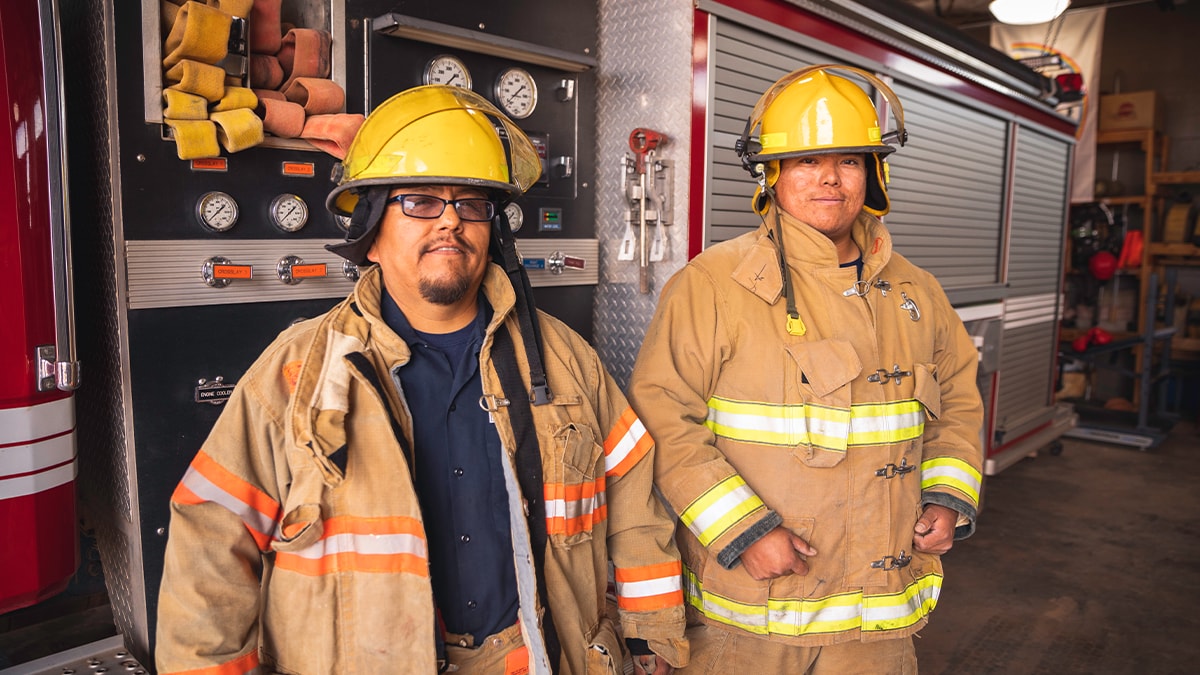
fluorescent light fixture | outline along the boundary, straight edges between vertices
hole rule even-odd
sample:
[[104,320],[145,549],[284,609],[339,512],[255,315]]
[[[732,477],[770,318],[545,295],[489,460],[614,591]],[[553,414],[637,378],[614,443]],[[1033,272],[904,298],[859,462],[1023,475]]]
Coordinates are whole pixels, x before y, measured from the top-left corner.
[[1000,23],[1019,25],[1029,25],[1046,23],[1056,18],[1066,10],[1070,4],[1070,0],[993,0],[987,8]]

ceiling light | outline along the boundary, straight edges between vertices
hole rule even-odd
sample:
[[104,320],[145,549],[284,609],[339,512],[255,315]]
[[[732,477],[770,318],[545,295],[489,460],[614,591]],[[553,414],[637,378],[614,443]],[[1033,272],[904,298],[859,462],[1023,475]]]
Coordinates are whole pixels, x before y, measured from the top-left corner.
[[1058,17],[1071,4],[1069,0],[993,0],[987,8],[1000,23],[1019,25],[1028,25],[1046,23]]

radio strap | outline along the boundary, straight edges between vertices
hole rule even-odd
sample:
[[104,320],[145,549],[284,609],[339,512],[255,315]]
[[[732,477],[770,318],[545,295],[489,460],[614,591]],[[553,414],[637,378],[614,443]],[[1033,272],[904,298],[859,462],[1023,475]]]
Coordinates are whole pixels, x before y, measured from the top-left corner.
[[[527,390],[519,371],[513,342],[508,330],[502,326],[495,334],[492,351],[492,361],[498,375],[505,398],[509,401],[508,410],[512,431],[516,441],[515,468],[519,485],[528,505],[527,518],[536,575],[537,591],[542,603],[542,632],[552,671],[557,671],[561,650],[549,603],[544,567],[547,542],[546,516],[540,447],[533,422],[530,401],[532,393]],[[532,353],[528,360],[535,361]]]

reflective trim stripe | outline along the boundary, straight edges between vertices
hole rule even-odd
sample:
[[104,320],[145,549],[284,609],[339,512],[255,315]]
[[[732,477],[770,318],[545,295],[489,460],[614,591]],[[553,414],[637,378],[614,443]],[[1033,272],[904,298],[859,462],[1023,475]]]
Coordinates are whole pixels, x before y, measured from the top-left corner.
[[684,509],[680,517],[681,521],[693,532],[703,546],[707,546],[740,521],[756,511],[765,508],[764,503],[751,489],[740,475],[734,474],[719,482]]
[[324,521],[322,536],[316,543],[297,551],[278,551],[276,555],[276,568],[310,576],[347,572],[384,573],[407,573],[422,577],[428,576],[427,546],[422,526],[416,519],[399,516],[383,518],[338,517]]
[[607,518],[605,477],[601,476],[595,482],[565,485],[560,483],[548,483],[544,485],[544,494],[546,513],[547,534],[557,534],[568,536],[592,530],[594,526]]
[[60,434],[75,429],[75,409],[73,396],[49,402],[20,408],[0,408],[0,446],[29,442]]
[[833,451],[845,451],[848,446],[880,445],[904,442],[922,436],[924,428],[925,414],[922,404],[913,399],[887,403],[855,404],[848,409],[834,408],[812,404],[775,404],[748,402],[713,397],[708,400],[709,413],[705,423],[716,435],[741,442],[790,447],[800,445],[810,445]]
[[653,441],[640,420],[631,408],[627,408],[622,414],[604,442],[606,476],[622,476],[641,460],[653,445]]
[[218,665],[184,671],[160,672],[160,675],[249,675],[257,672],[259,665],[257,649],[237,659]]
[[982,477],[979,471],[968,463],[960,459],[952,457],[939,457],[923,461],[921,465],[922,490],[926,490],[940,487],[949,487],[962,493],[973,503],[978,504]]
[[681,573],[681,565],[679,560],[634,568],[615,568],[618,607],[628,611],[650,611],[683,605]]
[[840,633],[856,629],[875,633],[912,627],[935,608],[940,592],[942,576],[935,573],[927,574],[909,584],[901,592],[879,595],[865,594],[861,591],[853,591],[825,597],[808,599],[790,598],[784,599],[768,598],[766,606],[743,603],[704,591],[699,580],[691,570],[684,566],[684,585],[687,602],[711,620],[759,635],[775,634],[793,637]]
[[193,460],[171,498],[174,503],[193,505],[208,502],[219,504],[242,519],[261,550],[267,550],[271,540],[279,538],[278,524],[281,508],[279,504],[255,486],[241,479],[220,465],[201,450]]
[[23,445],[0,447],[0,500],[16,498],[39,493],[75,480],[77,473],[75,458],[75,433],[71,431],[58,436]]

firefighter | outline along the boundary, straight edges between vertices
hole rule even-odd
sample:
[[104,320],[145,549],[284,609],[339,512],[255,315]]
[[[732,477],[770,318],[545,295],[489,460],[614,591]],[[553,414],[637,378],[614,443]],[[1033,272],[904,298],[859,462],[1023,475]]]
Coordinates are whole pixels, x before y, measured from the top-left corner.
[[[884,159],[904,137],[901,103],[884,83],[862,70],[820,65],[795,71],[775,83],[757,102],[737,149],[758,183],[752,207],[763,218],[759,230],[709,248],[686,265],[666,284],[631,377],[630,397],[657,443],[656,480],[681,521],[677,537],[683,557],[691,658],[683,672],[914,673],[917,665],[911,638],[937,603],[942,577],[941,555],[973,531],[980,490],[982,403],[975,383],[977,351],[936,280],[896,252],[880,217],[889,210]],[[886,95],[901,130],[883,138],[873,102],[857,84],[833,71],[859,73]]]
[[[278,671],[292,673],[429,673],[447,669],[466,674],[617,672],[627,639],[640,673],[666,674],[686,662],[680,567],[672,520],[652,492],[654,444],[589,345],[564,324],[534,309],[502,207],[534,184],[541,169],[530,139],[488,102],[467,89],[427,85],[396,94],[369,115],[349,149],[327,206],[351,219],[346,241],[328,248],[366,268],[349,297],[322,316],[284,331],[245,374],[171,499],[172,515],[159,608],[156,657],[159,673]],[[615,611],[608,609],[609,560],[615,568]]]

